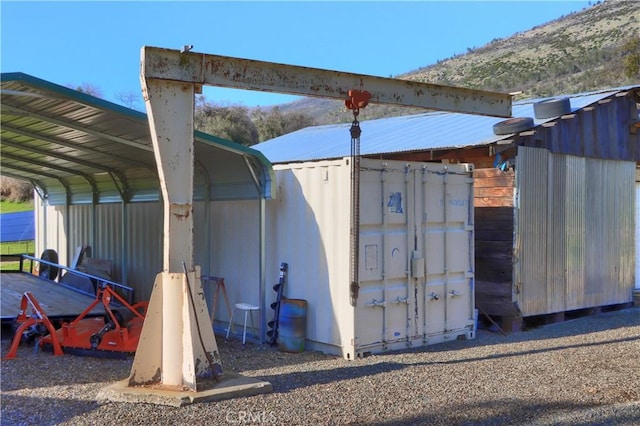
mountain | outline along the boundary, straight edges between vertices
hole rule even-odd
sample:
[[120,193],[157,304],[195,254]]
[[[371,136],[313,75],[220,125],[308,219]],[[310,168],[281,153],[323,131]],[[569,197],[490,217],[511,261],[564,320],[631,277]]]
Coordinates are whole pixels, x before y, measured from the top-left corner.
[[[516,99],[542,97],[582,92],[640,83],[640,75],[630,78],[626,76],[623,61],[625,50],[635,49],[635,61],[640,57],[640,0],[608,0],[507,38],[494,40],[486,45],[401,75],[396,78],[446,85],[496,91],[506,93],[518,93]],[[329,99],[305,98],[279,106],[282,112],[294,111],[314,116],[318,125],[351,121],[352,117],[345,110],[343,102]],[[361,111],[360,120],[424,112],[422,109],[381,105],[370,105]]]

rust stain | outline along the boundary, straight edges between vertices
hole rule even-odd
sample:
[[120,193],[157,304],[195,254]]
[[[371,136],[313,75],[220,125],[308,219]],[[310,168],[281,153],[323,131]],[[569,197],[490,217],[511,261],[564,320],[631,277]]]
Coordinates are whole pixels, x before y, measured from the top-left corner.
[[185,220],[189,218],[191,213],[191,204],[170,204],[170,214],[174,216],[177,220]]
[[132,386],[148,386],[155,385],[159,383],[160,383],[162,374],[161,373],[161,369],[158,368],[152,378],[148,380],[142,380],[136,379],[135,373],[130,377],[129,381],[129,385]]

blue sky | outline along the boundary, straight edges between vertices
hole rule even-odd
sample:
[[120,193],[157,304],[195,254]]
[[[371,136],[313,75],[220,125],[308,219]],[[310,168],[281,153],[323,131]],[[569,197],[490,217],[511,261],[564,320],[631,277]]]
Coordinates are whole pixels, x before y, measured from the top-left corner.
[[[107,2],[89,1],[41,2],[4,0],[0,2],[1,30],[0,66],[3,72],[23,72],[61,85],[75,87],[88,84],[99,89],[105,99],[119,103],[118,95],[125,93],[140,94],[139,71],[141,47],[145,45],[178,49],[187,44],[195,45],[192,51],[387,77],[402,74],[481,46],[496,38],[504,38],[588,7],[589,1],[406,1],[385,2],[347,1],[308,2],[304,1],[255,2],[243,1],[226,2],[214,1],[179,2],[161,1],[125,1]],[[293,101],[296,97],[232,89],[206,88],[204,93],[209,103],[265,106]],[[144,109],[141,96],[136,108]]]

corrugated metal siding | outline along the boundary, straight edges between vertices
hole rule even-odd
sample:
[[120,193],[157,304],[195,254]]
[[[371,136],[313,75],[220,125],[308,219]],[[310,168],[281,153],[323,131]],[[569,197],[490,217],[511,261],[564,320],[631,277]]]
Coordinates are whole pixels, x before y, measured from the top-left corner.
[[192,213],[193,215],[193,253],[194,259],[193,261],[195,265],[200,265],[202,274],[209,275],[208,244],[210,237],[208,231],[206,216],[207,210],[205,202],[195,202],[194,200]]
[[[163,211],[161,202],[140,202],[123,205],[122,203],[88,205],[45,207],[36,202],[37,257],[45,248],[54,249],[59,255],[61,264],[69,265],[78,246],[91,246],[93,257],[112,261],[112,279],[135,288],[136,300],[149,300],[156,275],[162,270],[163,226]],[[203,202],[194,203],[194,261],[206,274],[225,277],[231,303],[241,301],[258,303],[259,276],[259,246],[255,243],[259,230],[259,201],[211,202],[209,214],[217,220],[211,220],[211,228],[207,227],[206,209]],[[227,321],[228,315],[221,297],[217,309],[222,321]],[[212,300],[212,285],[206,284],[204,290],[208,301]],[[252,290],[249,295],[245,289],[237,284],[245,280]],[[239,240],[233,250],[229,250],[229,240]],[[269,276],[277,278],[279,265],[273,265],[276,271]],[[121,216],[126,211],[126,220]]]
[[633,271],[635,264],[633,244],[635,189],[635,163],[575,157],[550,153],[543,149],[521,147],[518,151],[516,184],[518,193],[516,236],[516,259],[514,274],[518,303],[525,316],[551,313],[627,302],[631,300],[631,290],[634,284]]
[[71,265],[77,246],[91,246],[93,258],[112,261],[112,280],[131,286],[136,290],[136,300],[148,300],[150,296],[156,274],[162,270],[162,228],[163,216],[161,203],[138,203],[126,205],[127,222],[126,236],[123,235],[122,203],[109,204],[65,206],[51,206],[45,207],[36,202],[36,218],[37,238],[36,257],[45,249],[55,249],[59,256],[59,263],[66,266]]
[[[69,207],[69,219],[71,228],[73,232],[68,233],[69,247],[69,261],[72,261],[76,251],[76,248],[88,245],[93,241],[92,234],[93,224],[92,215],[93,209],[91,205],[76,205]],[[94,253],[92,257],[97,257]]]
[[35,256],[39,257],[45,249],[53,249],[59,254],[59,264],[67,264],[67,237],[65,232],[64,215],[67,209],[65,206],[46,206],[39,202],[35,202],[36,226],[36,239]]
[[611,196],[610,200],[615,209],[615,221],[609,229],[613,237],[612,243],[612,253],[616,253],[613,275],[617,279],[616,298],[612,303],[620,303],[632,301],[632,290],[634,286],[634,271],[635,263],[633,230],[635,225],[634,211],[635,207],[635,163],[626,162],[617,168],[614,163],[608,163],[607,167],[615,190]]
[[[259,305],[260,276],[259,272],[259,247],[258,243],[259,229],[259,201],[248,201],[217,201],[211,202],[211,251],[205,254],[211,276],[224,277],[227,294],[231,304],[243,302]],[[278,282],[278,270],[279,264],[271,265],[275,271],[267,274],[267,307],[272,303],[275,293],[272,289],[272,285]],[[222,323],[227,323],[229,314],[221,293],[216,307],[215,318]],[[203,283],[208,302],[212,302],[213,283]],[[267,313],[269,322],[272,318],[272,311]],[[199,219],[193,226],[199,227]]]
[[564,295],[566,254],[564,248],[565,218],[564,209],[558,208],[566,198],[565,185],[562,184],[566,178],[567,171],[562,161],[553,161],[558,159],[553,156],[547,156],[548,170],[547,181],[551,181],[547,188],[548,208],[546,212],[547,222],[547,233],[546,237],[547,259],[546,265],[547,271],[547,291],[546,296],[542,301],[546,302],[546,309],[552,312],[565,311],[565,300]]
[[[122,204],[103,204],[96,207],[96,222],[94,230],[95,238],[91,245],[93,257],[101,259],[110,260],[113,266],[111,271],[113,279],[118,282],[122,281],[122,274],[119,266],[122,265],[123,255],[122,250],[123,246],[122,237]],[[71,229],[76,229],[73,225]]]
[[548,219],[546,215],[549,208],[547,177],[549,173],[549,167],[546,150],[538,149],[522,149],[518,150],[516,166],[516,190],[517,194],[515,242],[514,254],[515,258],[514,269],[515,290],[520,308],[525,313],[539,313],[546,310],[547,288],[547,256],[546,252],[548,229]]
[[128,240],[127,249],[127,283],[136,289],[136,300],[149,300],[156,275],[162,271],[163,227],[163,216],[162,202],[148,202],[146,203],[135,203],[127,205],[127,236]]
[[[586,251],[586,232],[585,221],[587,201],[586,197],[587,193],[586,176],[586,159],[573,156],[553,156],[554,160],[562,165],[565,172],[564,180],[566,184],[564,188],[564,198],[557,199],[559,203],[565,202],[564,216],[565,222],[562,235],[566,246],[564,251],[565,255],[566,281],[567,289],[565,294],[566,299],[564,309],[568,310],[577,309],[584,306],[585,282],[585,268],[584,270]],[[562,245],[562,239],[558,242]]]
[[[213,209],[226,203],[217,203],[217,207],[211,202],[199,201],[193,203],[193,248],[194,264],[200,266],[202,275],[206,277],[213,276],[219,276],[225,278],[225,283],[234,281],[231,277],[220,273],[220,270],[216,267],[212,267],[212,259],[217,259],[216,255],[212,253],[212,247],[216,244],[212,234],[212,222],[210,219]],[[211,309],[217,282],[213,280],[204,279],[202,283],[205,299]],[[225,307],[221,312],[225,315],[229,313],[224,305],[224,300],[221,294],[219,300],[219,306]],[[203,184],[202,189],[206,187]],[[224,249],[224,244],[221,248]]]
[[597,301],[599,288],[602,284],[610,281],[609,266],[612,254],[609,250],[609,233],[607,227],[600,224],[609,214],[612,206],[605,201],[611,194],[604,192],[608,190],[608,186],[604,179],[604,164],[596,164],[591,167],[590,172],[585,178],[585,183],[589,189],[587,196],[587,203],[590,207],[585,216],[586,228],[585,227],[586,253],[585,276],[585,291],[584,298],[586,304],[593,304]]

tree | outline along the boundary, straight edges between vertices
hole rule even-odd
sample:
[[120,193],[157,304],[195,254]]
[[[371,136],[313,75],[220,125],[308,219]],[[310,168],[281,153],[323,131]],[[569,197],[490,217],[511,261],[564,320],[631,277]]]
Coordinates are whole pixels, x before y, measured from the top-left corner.
[[24,202],[33,200],[33,186],[28,182],[4,176],[0,176],[0,199],[15,202]]
[[67,86],[79,92],[83,93],[99,98],[103,98],[103,95],[101,90],[96,86],[89,83],[83,83],[80,85],[75,87],[71,86]]
[[252,115],[253,122],[254,122],[258,132],[260,141],[272,139],[283,134],[283,117],[279,107],[275,107],[267,111],[259,108],[254,111]]
[[636,35],[633,35],[626,40],[621,48],[624,74],[628,79],[636,80],[640,78],[640,36]]
[[138,106],[141,99],[141,93],[136,92],[132,91],[123,91],[116,94],[116,98],[125,106],[129,108],[139,110]]
[[285,113],[285,117],[283,130],[284,134],[290,133],[300,129],[316,125],[315,119],[310,115],[298,112]]
[[269,110],[257,109],[252,113],[252,118],[258,131],[260,141],[264,141],[307,127],[315,125],[315,119],[307,114],[296,112],[283,113],[279,107],[275,106]]
[[236,143],[248,146],[255,145],[258,141],[258,132],[254,124],[249,117],[247,108],[239,105],[226,107],[222,107],[218,105],[210,104],[197,99],[197,103],[194,118],[194,123],[195,129],[221,138],[230,140]]

